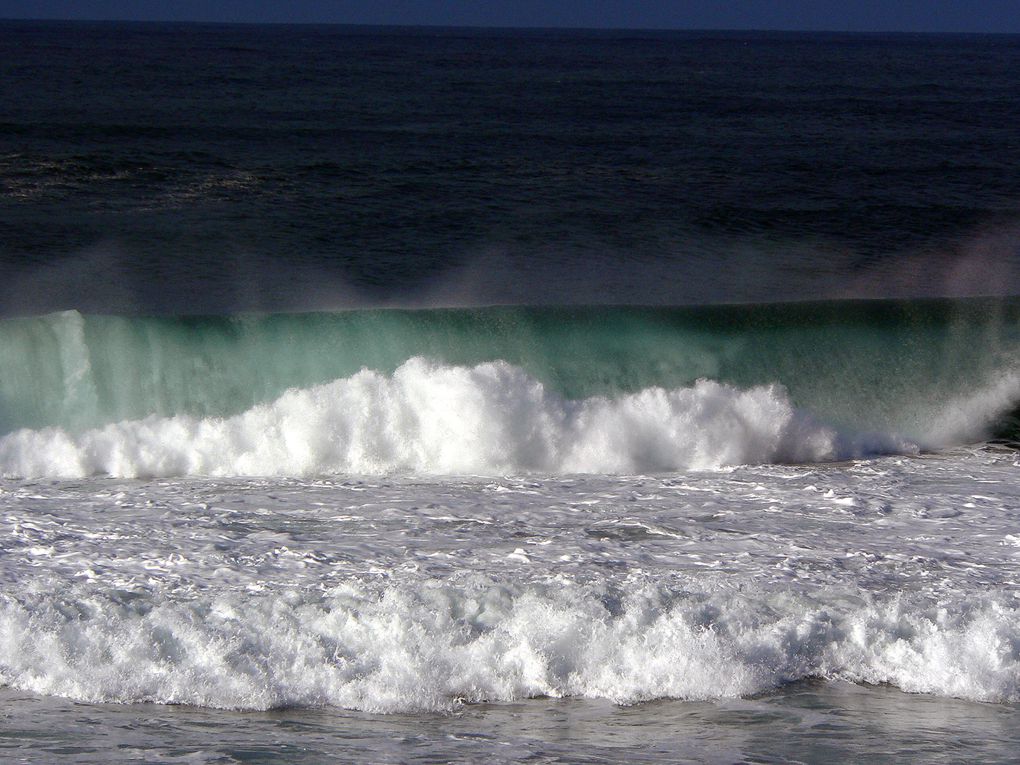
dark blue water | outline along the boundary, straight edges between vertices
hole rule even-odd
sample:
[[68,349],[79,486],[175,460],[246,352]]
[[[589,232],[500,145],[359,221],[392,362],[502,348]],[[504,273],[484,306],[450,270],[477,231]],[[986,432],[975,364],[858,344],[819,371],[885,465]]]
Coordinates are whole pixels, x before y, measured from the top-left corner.
[[395,304],[759,302],[780,299],[1017,293],[1020,289],[1016,225],[1020,183],[1020,37],[641,32],[523,32],[389,28],[5,23],[0,23],[0,311],[8,315],[68,308],[107,313],[210,313]]

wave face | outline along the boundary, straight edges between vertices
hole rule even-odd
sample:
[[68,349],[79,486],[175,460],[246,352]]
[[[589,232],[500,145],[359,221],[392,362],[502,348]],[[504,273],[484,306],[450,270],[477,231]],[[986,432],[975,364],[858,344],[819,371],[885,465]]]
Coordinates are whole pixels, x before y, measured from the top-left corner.
[[662,309],[620,308],[577,309],[505,308],[164,319],[88,316],[73,312],[0,321],[0,469],[6,475],[148,475],[410,470],[442,473],[529,470],[600,472],[652,471],[758,462],[839,459],[864,453],[1013,437],[1019,393],[1020,305],[1014,301],[930,301]]
[[703,700],[756,694],[795,680],[816,677],[895,685],[904,690],[998,702],[1020,701],[1017,659],[1001,648],[1020,634],[1017,608],[990,600],[948,607],[910,598],[883,599],[863,593],[677,593],[661,587],[639,587],[625,594],[581,586],[435,585],[379,589],[351,583],[326,594],[257,595],[228,594],[182,602],[94,593],[0,595],[0,634],[3,638],[0,684],[92,702],[161,702],[241,709],[331,705],[378,712],[448,711],[463,702],[509,701],[538,696],[604,698],[623,704],[663,698]]

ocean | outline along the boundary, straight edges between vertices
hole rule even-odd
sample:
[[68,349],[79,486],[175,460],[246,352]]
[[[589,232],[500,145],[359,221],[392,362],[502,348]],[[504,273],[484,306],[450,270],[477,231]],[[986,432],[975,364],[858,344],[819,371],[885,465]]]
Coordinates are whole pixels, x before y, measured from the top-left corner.
[[1015,762],[1020,745],[1020,37],[6,22],[0,32],[0,760],[19,763],[620,762]]

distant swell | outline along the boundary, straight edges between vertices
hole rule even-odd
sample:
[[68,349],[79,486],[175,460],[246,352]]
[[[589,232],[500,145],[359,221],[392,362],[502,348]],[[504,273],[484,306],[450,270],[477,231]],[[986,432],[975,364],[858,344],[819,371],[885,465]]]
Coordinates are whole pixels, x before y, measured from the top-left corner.
[[1013,648],[1020,639],[1020,616],[1014,606],[989,600],[936,603],[906,596],[889,599],[853,592],[806,596],[791,592],[682,594],[647,585],[624,595],[566,584],[552,586],[446,585],[437,584],[376,589],[352,584],[322,595],[225,594],[180,602],[121,592],[33,592],[0,596],[0,685],[93,702],[160,702],[243,709],[330,705],[381,712],[450,710],[462,702],[507,701],[536,696],[606,698],[623,704],[659,698],[712,699],[759,693],[798,679],[818,677],[894,685],[906,691],[1002,702],[1020,701],[1020,666]]
[[912,444],[890,437],[847,435],[818,423],[793,407],[781,387],[761,386],[745,390],[710,381],[674,390],[652,388],[614,398],[594,397],[574,402],[554,393],[520,369],[500,361],[469,367],[447,366],[414,357],[389,376],[365,370],[349,378],[302,390],[291,390],[273,402],[229,418],[157,417],[119,423],[75,435],[56,428],[17,431],[0,439],[0,469],[6,477],[81,477],[96,474],[115,476],[375,474],[399,471],[428,474],[492,474],[527,471],[566,473],[632,473],[711,468],[749,463],[802,462],[842,459],[883,452],[917,450]]

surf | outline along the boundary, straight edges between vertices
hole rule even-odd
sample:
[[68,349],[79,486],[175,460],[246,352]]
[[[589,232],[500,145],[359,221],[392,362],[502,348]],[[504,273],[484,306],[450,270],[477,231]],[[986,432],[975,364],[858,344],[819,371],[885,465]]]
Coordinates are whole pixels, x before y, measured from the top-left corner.
[[17,431],[0,439],[0,470],[5,477],[85,477],[97,474],[114,476],[382,474],[396,472],[441,475],[537,472],[627,474],[715,468],[750,463],[827,461],[881,453],[917,450],[913,445],[884,435],[857,436],[836,431],[795,410],[782,388],[761,386],[745,390],[707,380],[679,389],[650,388],[615,398],[565,399],[507,362],[490,362],[471,367],[444,366],[415,356],[389,376],[367,370],[329,384],[289,391],[274,401],[230,418],[155,417],[113,424],[74,435],[59,428]]
[[1020,390],[1020,304],[1016,299],[750,305],[673,308],[480,308],[162,318],[84,315],[74,311],[0,321],[0,471],[7,476],[228,474],[409,471],[440,474],[503,471],[640,472],[780,461],[819,461],[1015,437]]
[[248,710],[331,705],[374,712],[451,712],[467,702],[509,702],[532,697],[600,698],[623,704],[667,698],[706,700],[755,695],[810,677],[897,686],[902,689],[989,702],[1017,702],[1017,657],[1002,653],[997,645],[1016,640],[1020,615],[1014,604],[986,596],[970,604],[935,604],[930,596],[891,598],[863,593],[682,591],[647,584],[622,593],[605,586],[500,584],[480,580],[464,585],[435,583],[382,587],[351,583],[325,593],[260,594],[225,592],[177,600],[64,586],[57,594],[36,589],[17,595],[0,595],[0,630],[6,649],[0,668],[0,684],[92,703],[165,703]]

